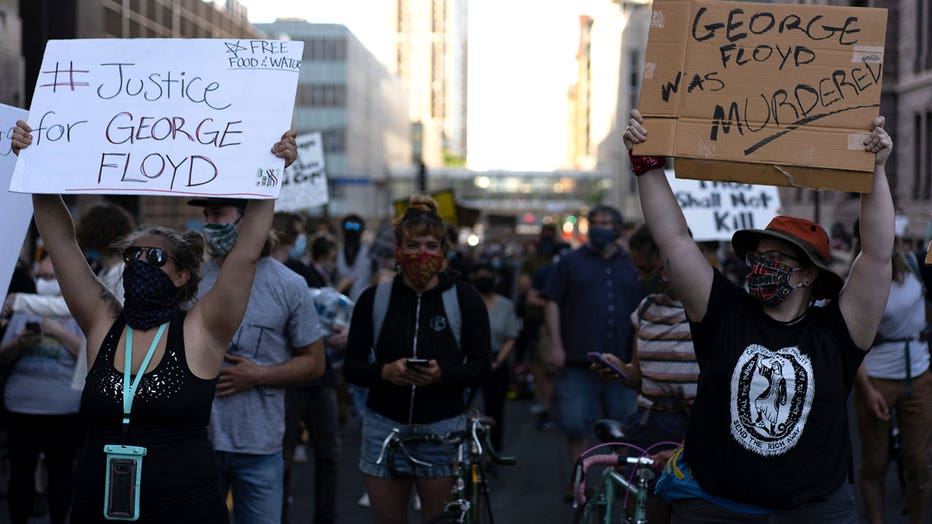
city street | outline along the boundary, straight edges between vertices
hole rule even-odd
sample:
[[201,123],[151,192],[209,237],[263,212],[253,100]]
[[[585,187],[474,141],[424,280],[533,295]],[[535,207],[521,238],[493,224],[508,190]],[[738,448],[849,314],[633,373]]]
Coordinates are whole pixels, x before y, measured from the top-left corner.
[[[530,400],[514,400],[506,403],[510,426],[506,429],[507,454],[517,457],[518,464],[512,468],[500,467],[492,485],[492,498],[496,521],[501,524],[522,523],[570,523],[572,515],[570,505],[562,501],[561,497],[569,477],[565,448],[561,437],[554,431],[538,431],[535,426],[535,417],[529,413]],[[344,452],[340,469],[338,510],[340,523],[359,524],[371,522],[369,509],[357,507],[357,500],[363,492],[362,476],[356,465],[359,446],[359,427],[354,418],[344,427],[343,438]],[[294,502],[289,517],[290,524],[306,524],[312,522],[311,479],[311,462],[295,465],[293,485]],[[903,499],[891,466],[887,476],[887,501],[885,522],[889,524],[905,524],[909,519],[899,514]],[[0,523],[9,523],[6,496],[0,502]],[[33,518],[29,523],[48,524],[48,518]],[[412,512],[410,522],[419,522],[419,514]],[[857,454],[856,431],[852,425],[852,433]]]

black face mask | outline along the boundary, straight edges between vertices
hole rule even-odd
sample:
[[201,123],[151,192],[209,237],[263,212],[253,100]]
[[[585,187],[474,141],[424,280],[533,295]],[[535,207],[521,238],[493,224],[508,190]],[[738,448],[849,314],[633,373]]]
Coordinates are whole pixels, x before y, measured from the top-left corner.
[[489,293],[493,291],[495,284],[495,277],[480,277],[473,280],[475,286],[480,293]]
[[127,323],[134,329],[150,329],[169,321],[179,309],[176,299],[179,291],[165,272],[143,260],[137,259],[126,265],[123,273],[124,301],[123,313]]

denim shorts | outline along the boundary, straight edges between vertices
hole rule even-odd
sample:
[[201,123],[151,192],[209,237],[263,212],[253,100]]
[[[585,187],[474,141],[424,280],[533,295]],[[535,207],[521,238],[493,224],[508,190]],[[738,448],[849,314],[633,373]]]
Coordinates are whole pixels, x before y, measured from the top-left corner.
[[[377,463],[385,440],[395,427],[399,429],[401,438],[412,435],[427,434],[445,435],[452,432],[465,429],[465,416],[461,415],[430,423],[410,425],[404,425],[376,413],[369,409],[363,414],[361,445],[359,468],[364,474],[381,478],[393,478],[387,466],[388,454],[386,450],[381,464]],[[429,466],[417,464],[408,459],[404,452],[396,446],[393,460],[395,470],[404,475],[422,478],[438,478],[454,476],[457,448],[448,444],[420,441],[405,443],[405,448],[413,458],[431,465]]]
[[579,438],[590,434],[597,419],[602,417],[624,422],[634,409],[637,393],[620,382],[603,380],[586,365],[567,365],[557,376],[554,386],[554,410],[556,427],[564,435],[571,438]]

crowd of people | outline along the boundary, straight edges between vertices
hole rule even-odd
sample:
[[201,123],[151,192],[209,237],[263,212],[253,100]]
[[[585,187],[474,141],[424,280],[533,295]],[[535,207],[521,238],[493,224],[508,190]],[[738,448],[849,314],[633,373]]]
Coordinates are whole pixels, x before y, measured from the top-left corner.
[[[406,523],[412,496],[424,517],[441,511],[453,485],[454,447],[424,442],[405,450],[419,460],[396,465],[407,474],[396,478],[381,458],[388,435],[444,434],[463,428],[467,407],[476,406],[495,420],[491,443],[507,451],[506,399],[531,397],[539,431],[559,431],[571,463],[589,446],[597,418],[622,420],[629,443],[644,449],[663,441],[682,444],[654,455],[664,472],[649,503],[649,522],[858,522],[855,477],[870,522],[881,522],[891,421],[900,427],[910,520],[918,523],[929,511],[929,450],[932,427],[932,378],[926,328],[926,272],[921,259],[894,237],[894,209],[883,166],[893,146],[880,118],[873,123],[864,149],[877,155],[872,192],[861,196],[860,220],[850,233],[833,227],[831,239],[822,226],[801,218],[778,215],[765,229],[742,230],[718,250],[694,241],[663,173],[665,158],[632,156],[645,224],[626,224],[619,209],[602,204],[588,209],[586,235],[570,244],[548,223],[536,238],[488,238],[479,247],[464,248],[430,196],[414,195],[401,215],[370,231],[358,213],[331,224],[293,213],[274,212],[274,202],[201,197],[187,203],[204,211],[201,230],[178,232],[159,226],[134,227],[132,216],[112,202],[83,211],[76,226],[59,195],[33,196],[39,243],[32,267],[18,267],[5,302],[0,364],[7,368],[3,390],[11,522],[27,522],[38,490],[45,494],[50,521],[235,522],[286,522],[294,492],[293,467],[305,450],[314,456],[313,489],[300,491],[313,499],[314,523],[336,523],[342,426],[354,418],[362,427],[358,467],[364,479],[360,504],[370,506],[373,523]],[[853,388],[862,449],[856,476],[845,407]],[[649,138],[636,110],[623,136],[629,149]],[[296,157],[294,132],[287,132],[271,150],[290,164]],[[851,263],[842,276],[832,264],[833,250],[853,241]],[[31,130],[21,122],[13,133],[14,151],[30,146]],[[47,470],[47,487],[34,481],[40,468]]]

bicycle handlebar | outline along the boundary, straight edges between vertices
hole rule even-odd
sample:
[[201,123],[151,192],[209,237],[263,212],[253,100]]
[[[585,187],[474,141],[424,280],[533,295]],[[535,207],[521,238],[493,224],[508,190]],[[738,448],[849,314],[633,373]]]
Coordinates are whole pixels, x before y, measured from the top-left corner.
[[622,455],[612,454],[598,454],[578,459],[574,469],[574,487],[573,491],[575,495],[573,505],[574,510],[586,503],[585,488],[585,480],[586,474],[590,467],[594,465],[603,465],[612,467],[616,467],[623,461],[628,464],[640,466],[654,466],[654,460],[649,457],[644,456],[638,457],[627,457]]
[[512,457],[502,456],[498,454],[491,442],[491,434],[487,417],[472,416],[467,419],[468,431],[458,430],[445,435],[427,434],[409,435],[405,437],[400,437],[397,427],[386,437],[377,463],[382,463],[383,453],[387,462],[387,467],[391,476],[401,478],[409,478],[414,475],[401,472],[396,468],[394,458],[399,447],[407,459],[414,463],[430,467],[429,463],[418,460],[410,454],[405,447],[405,443],[414,442],[429,442],[447,445],[458,446],[468,439],[473,442],[475,451],[474,455],[479,458],[485,453],[495,464],[508,466],[516,464],[516,459]]

